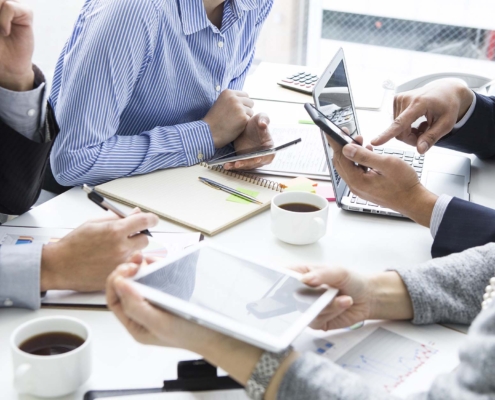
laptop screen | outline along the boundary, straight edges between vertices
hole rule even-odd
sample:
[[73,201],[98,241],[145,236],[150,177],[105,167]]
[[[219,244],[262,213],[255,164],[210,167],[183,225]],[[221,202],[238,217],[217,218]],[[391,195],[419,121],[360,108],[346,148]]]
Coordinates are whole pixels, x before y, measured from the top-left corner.
[[[359,130],[348,82],[348,78],[343,57],[323,89],[319,92],[315,92],[315,99],[317,108],[337,126],[352,136],[359,135]],[[328,144],[324,133],[322,133],[325,150],[335,192],[337,203],[340,207],[342,198],[347,194],[347,185],[338,174],[333,165],[332,160],[333,151]]]

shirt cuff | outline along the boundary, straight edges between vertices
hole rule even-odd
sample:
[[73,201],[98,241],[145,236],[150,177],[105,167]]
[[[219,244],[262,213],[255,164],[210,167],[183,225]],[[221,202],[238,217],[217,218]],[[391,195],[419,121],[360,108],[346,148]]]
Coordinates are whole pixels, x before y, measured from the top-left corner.
[[36,88],[30,91],[22,92],[16,92],[0,87],[0,119],[14,130],[30,140],[37,142],[42,142],[41,131],[40,133],[41,122],[43,118],[42,108],[45,92],[45,87],[44,78],[39,70],[35,67],[35,82],[42,80]]
[[474,112],[476,106],[477,100],[476,96],[473,91],[472,93],[473,97],[473,101],[470,107],[466,113],[461,120],[454,125],[453,130],[454,131],[459,129],[463,127],[465,124],[470,118]]
[[443,194],[438,198],[433,210],[430,222],[430,231],[433,238],[435,238],[446,211],[453,197],[448,195]]
[[7,307],[17,307],[33,309],[38,309],[40,306],[40,278],[41,258],[43,245],[39,244],[27,244],[25,245],[3,245],[0,249],[0,308]]
[[212,158],[215,153],[215,148],[209,126],[205,121],[196,121],[190,123],[180,124],[175,126],[181,138],[184,151],[188,166],[194,165],[198,163]]

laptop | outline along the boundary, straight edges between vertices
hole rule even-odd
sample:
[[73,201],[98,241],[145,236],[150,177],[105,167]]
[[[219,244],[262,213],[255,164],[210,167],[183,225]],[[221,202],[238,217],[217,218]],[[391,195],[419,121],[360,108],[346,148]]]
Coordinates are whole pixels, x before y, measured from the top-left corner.
[[[468,157],[445,154],[437,154],[419,155],[414,148],[408,149],[395,148],[385,145],[373,149],[375,153],[395,156],[403,160],[414,168],[422,184],[429,190],[437,195],[446,194],[469,201],[470,196],[469,191],[471,161]],[[346,128],[352,137],[360,134],[359,126],[348,75],[343,49],[340,49],[316,84],[313,93],[315,106],[336,125],[341,128]],[[321,133],[333,186],[338,206],[344,210],[400,217],[405,217],[392,209],[384,208],[360,198],[351,192],[344,180],[339,176],[332,162],[333,152],[326,139],[325,132]]]

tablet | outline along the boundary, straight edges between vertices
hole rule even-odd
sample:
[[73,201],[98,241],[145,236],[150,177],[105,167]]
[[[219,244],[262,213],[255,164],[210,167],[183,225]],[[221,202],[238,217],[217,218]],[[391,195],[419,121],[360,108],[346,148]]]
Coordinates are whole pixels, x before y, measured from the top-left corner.
[[300,274],[286,269],[273,266],[264,266],[235,255],[205,242],[190,248],[180,255],[171,257],[143,268],[134,278],[132,283],[142,296],[155,305],[182,317],[253,345],[272,352],[277,352],[287,348],[337,294],[337,289],[325,287],[313,289],[300,282]]
[[300,138],[287,142],[277,146],[260,146],[256,148],[253,148],[235,152],[229,153],[218,158],[207,161],[206,164],[210,166],[222,165],[226,163],[255,158],[262,157],[270,155],[275,154],[280,151],[288,148],[301,142],[303,140]]

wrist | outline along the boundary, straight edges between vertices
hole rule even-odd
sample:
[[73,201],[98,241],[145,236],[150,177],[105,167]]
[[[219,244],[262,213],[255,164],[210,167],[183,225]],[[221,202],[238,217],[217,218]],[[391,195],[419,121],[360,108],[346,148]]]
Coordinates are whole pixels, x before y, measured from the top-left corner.
[[435,204],[438,199],[438,196],[430,192],[422,185],[419,182],[412,190],[407,192],[403,198],[399,199],[397,211],[411,219],[422,226],[429,227],[430,225],[431,218]]
[[216,133],[217,130],[216,129],[214,125],[207,116],[203,118],[202,121],[208,125],[208,128],[210,132],[215,149],[217,149],[221,148],[219,141],[219,137]]
[[0,87],[8,90],[20,92],[28,91],[33,90],[35,77],[34,71],[31,68],[23,73],[13,74],[4,73],[0,72]]
[[458,97],[460,101],[459,111],[457,118],[456,123],[460,121],[466,114],[474,100],[475,95],[473,91],[465,85],[460,85],[458,89]]
[[408,320],[414,317],[412,302],[406,286],[402,280],[399,274],[393,271],[388,271],[373,275],[370,279],[370,286],[372,290],[370,311],[370,315],[369,319],[376,320]]
[[221,368],[227,372],[231,377],[241,384],[245,386],[262,354],[263,350],[251,345],[231,337],[210,330],[209,336],[207,340],[202,340],[200,344],[191,345],[188,350],[201,354],[208,362]]
[[59,247],[57,243],[52,243],[54,244],[44,245],[43,248],[41,261],[40,282],[40,290],[43,292],[49,290],[54,290],[61,289],[62,287],[59,282],[60,277],[57,271],[59,270],[58,266],[60,259],[60,254]]

